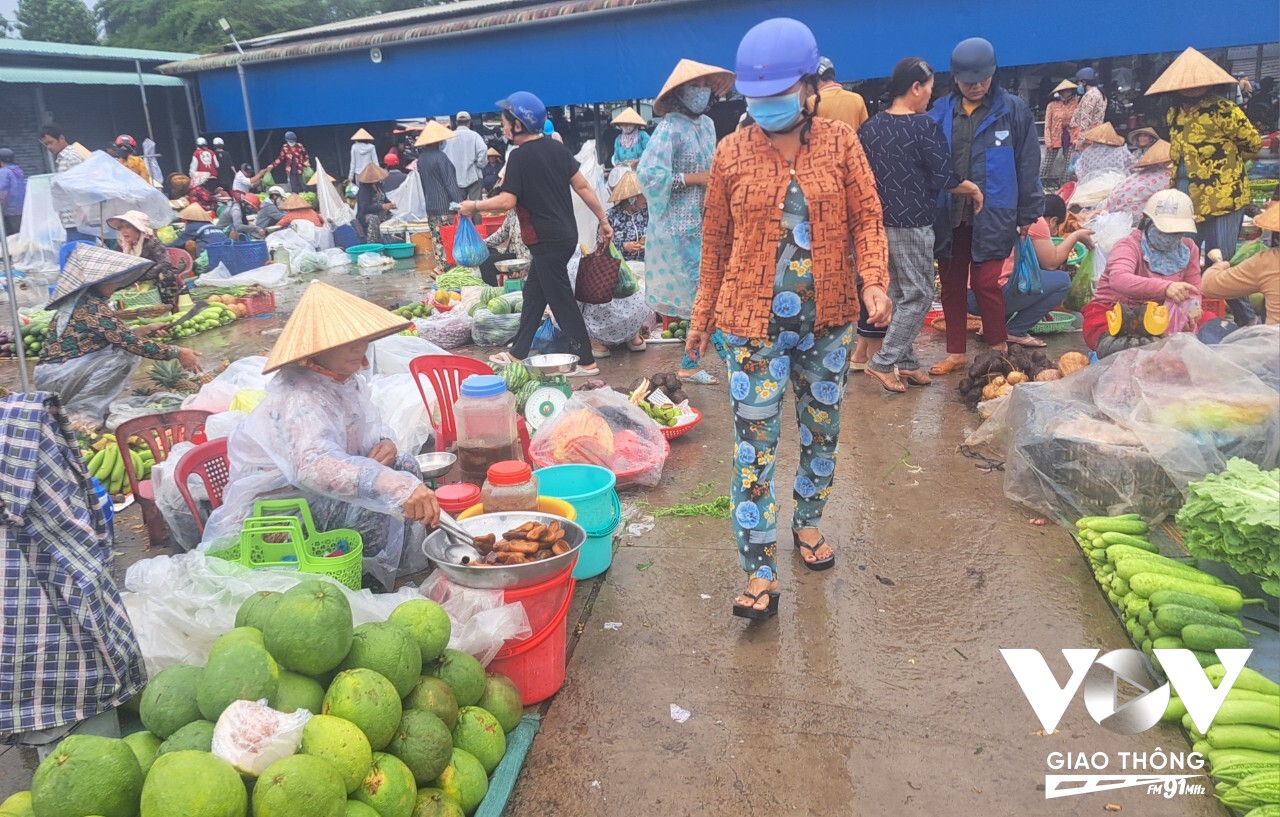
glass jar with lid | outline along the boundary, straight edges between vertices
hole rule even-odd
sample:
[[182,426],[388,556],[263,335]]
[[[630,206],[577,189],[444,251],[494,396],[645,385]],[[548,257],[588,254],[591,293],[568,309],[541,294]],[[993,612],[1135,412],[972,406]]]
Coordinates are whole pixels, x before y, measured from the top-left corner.
[[515,398],[507,389],[502,378],[495,375],[471,375],[461,383],[461,395],[454,407],[456,425],[458,454],[462,480],[477,485],[485,481],[489,467],[498,462],[520,459],[520,451]]
[[481,500],[485,514],[504,511],[537,511],[538,479],[533,474],[529,465],[520,461],[504,461],[495,464],[488,469],[487,478],[482,488]]

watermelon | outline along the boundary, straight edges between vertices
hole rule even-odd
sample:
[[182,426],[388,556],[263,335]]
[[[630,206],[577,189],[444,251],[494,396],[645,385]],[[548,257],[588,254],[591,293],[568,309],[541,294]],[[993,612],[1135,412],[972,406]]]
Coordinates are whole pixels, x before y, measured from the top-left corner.
[[507,389],[513,393],[518,393],[520,389],[533,379],[531,374],[527,368],[521,363],[513,363],[508,365],[503,369],[502,373]]
[[512,310],[510,303],[500,298],[494,298],[488,302],[487,307],[490,312],[496,315],[500,315],[511,314]]
[[516,393],[516,406],[519,413],[523,414],[527,402],[532,395],[542,384],[537,381],[531,381],[522,385]]
[[501,288],[490,286],[484,286],[481,291],[480,301],[483,303],[487,303],[500,296],[504,293]]
[[475,318],[479,310],[486,307],[486,305],[483,301],[474,305],[470,308],[468,312],[468,317]]

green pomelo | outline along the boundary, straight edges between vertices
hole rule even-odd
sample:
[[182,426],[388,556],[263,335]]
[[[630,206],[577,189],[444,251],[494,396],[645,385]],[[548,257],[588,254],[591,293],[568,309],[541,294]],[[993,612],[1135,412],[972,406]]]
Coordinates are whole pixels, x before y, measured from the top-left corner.
[[162,740],[167,738],[182,727],[202,718],[197,701],[197,687],[203,671],[198,667],[182,664],[176,664],[161,670],[147,685],[143,693],[140,708],[140,718],[146,729]]
[[148,775],[141,794],[141,817],[244,817],[248,807],[247,793],[239,775],[229,763],[209,753],[196,751],[180,751],[158,757]]
[[369,771],[372,763],[372,751],[365,735],[355,724],[342,718],[325,715],[315,715],[306,724],[303,731],[300,752],[330,761],[338,771],[343,780],[345,792],[349,795],[358,788]]
[[237,612],[235,623],[236,628],[251,627],[262,631],[283,598],[283,594],[271,591],[259,591],[251,595],[241,606]]
[[458,722],[452,733],[454,746],[468,752],[481,762],[487,775],[491,774],[501,760],[506,750],[505,734],[501,725],[493,714],[477,706],[467,706],[460,709]]
[[407,630],[418,643],[424,665],[436,661],[447,647],[451,634],[451,621],[441,606],[427,599],[414,599],[403,603],[396,607],[387,620]]
[[379,673],[391,681],[400,697],[408,695],[422,671],[421,651],[417,643],[407,630],[390,622],[371,622],[355,627],[350,649],[340,666],[342,670],[358,668],[367,668]]
[[35,772],[31,792],[32,811],[40,817],[83,817],[87,815],[100,815],[104,817],[136,817],[143,783],[143,775],[133,751],[121,740],[88,735],[71,735],[65,739],[44,759]]
[[304,708],[314,714],[319,714],[326,688],[314,679],[285,670],[280,673],[280,678],[276,696],[271,702],[272,708],[285,713],[291,713]]
[[411,817],[416,800],[417,790],[412,773],[404,763],[390,754],[375,752],[371,769],[360,787],[353,793],[352,798],[370,806],[382,817]]
[[345,817],[380,817],[377,811],[367,804],[354,800],[348,800],[346,807]]
[[[279,680],[279,669],[276,662],[263,646],[244,636],[237,636],[233,641],[223,642],[231,635],[242,631],[234,630],[216,641],[207,664],[197,686],[197,701],[201,714],[208,720],[215,722],[228,705],[237,700],[273,699],[277,695]],[[241,628],[249,632],[258,632],[247,628]]]
[[444,681],[437,677],[424,675],[419,678],[414,688],[404,700],[404,708],[409,709],[423,709],[431,712],[441,719],[450,730],[456,725],[459,707],[452,690]]
[[490,713],[497,719],[505,733],[510,733],[518,726],[523,715],[523,706],[520,694],[514,683],[501,673],[486,672],[484,691],[477,705]]
[[30,791],[22,791],[12,795],[0,803],[0,817],[34,817],[34,812],[31,803],[32,796]]
[[215,723],[204,720],[198,720],[181,728],[158,746],[157,757],[174,752],[188,750],[211,752],[213,734]]
[[450,765],[432,785],[441,790],[460,805],[466,815],[471,815],[483,800],[488,790],[488,779],[484,769],[479,760],[464,750],[455,748],[452,754]]
[[246,642],[265,647],[265,641],[261,631],[252,627],[237,627],[221,635],[214,643],[210,650],[210,660],[230,645]]
[[[154,762],[157,756],[159,748],[162,742],[158,737],[147,731],[142,731],[126,735],[123,739],[133,752],[139,763],[142,772],[145,778]],[[4,811],[0,810],[0,816]]]
[[459,706],[475,705],[483,694],[485,682],[485,674],[482,665],[470,654],[452,649],[446,649],[437,663],[430,667],[429,674],[444,680],[452,690]]
[[464,817],[464,811],[458,803],[438,788],[423,788],[418,791],[416,806],[410,817]]
[[346,793],[340,773],[329,761],[311,755],[297,754],[282,759],[272,764],[260,775],[254,788],[252,801],[254,817],[344,817],[346,809]]
[[335,668],[342,662],[351,646],[353,627],[350,605],[342,590],[332,583],[321,581],[305,581],[286,592],[265,626],[264,633],[267,650],[286,668],[305,675],[319,675]]
[[421,709],[406,709],[403,714],[399,727],[385,750],[400,759],[412,772],[417,785],[424,786],[439,776],[449,762],[453,746],[451,732],[442,720],[431,712]]
[[402,713],[402,706],[400,698],[391,682],[376,672],[363,667],[339,673],[325,695],[322,707],[322,714],[331,715],[351,721],[364,732],[373,750],[378,751],[384,748],[391,739],[399,724]]

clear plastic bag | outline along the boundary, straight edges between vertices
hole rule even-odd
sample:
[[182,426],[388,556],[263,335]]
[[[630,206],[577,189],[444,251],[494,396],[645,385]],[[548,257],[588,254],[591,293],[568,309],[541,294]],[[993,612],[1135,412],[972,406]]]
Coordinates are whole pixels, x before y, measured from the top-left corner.
[[256,283],[272,289],[279,289],[288,283],[288,268],[285,264],[274,263],[233,275],[229,271],[225,265],[221,264],[196,279],[196,286],[224,287],[231,285],[240,285]]
[[377,252],[369,252],[358,255],[356,267],[361,275],[376,275],[381,274],[389,268],[393,266],[394,262],[390,259]]
[[537,466],[575,463],[597,465],[613,471],[619,488],[636,487],[653,487],[658,484],[670,447],[656,423],[623,395],[610,389],[576,392],[560,413],[539,428],[531,443],[530,452]]
[[355,219],[354,210],[346,204],[338,190],[333,183],[329,182],[321,161],[317,158],[315,162],[318,179],[316,186],[319,213],[324,219],[330,229],[353,223]]
[[455,349],[471,343],[472,319],[456,308],[448,312],[437,312],[428,317],[420,331],[421,336],[446,350]]
[[247,416],[247,412],[231,410],[211,415],[205,422],[205,433],[208,440],[227,438],[244,420]]
[[371,372],[376,376],[407,374],[412,360],[423,355],[432,355],[449,354],[446,350],[424,338],[405,335],[394,335],[371,342],[368,356]]
[[417,169],[411,171],[396,189],[386,194],[389,202],[395,204],[394,215],[382,223],[382,229],[386,230],[424,220],[427,216],[425,196]]
[[495,314],[484,308],[480,308],[473,317],[472,335],[475,343],[482,346],[502,346],[508,344],[514,338],[519,327],[521,317],[520,313]]
[[422,586],[422,595],[440,604],[449,616],[453,625],[449,646],[454,649],[469,653],[486,666],[492,661],[507,640],[528,638],[533,633],[525,609],[521,603],[506,604],[504,591],[470,588],[450,583],[443,574],[436,572]]
[[[1106,171],[1096,174],[1087,180],[1079,183],[1072,194],[1070,202],[1071,206],[1078,206],[1086,209],[1098,206],[1105,202],[1112,192],[1125,178],[1124,174],[1114,171]],[[1126,213],[1126,221],[1131,218]]]
[[[602,168],[598,160],[595,139],[590,139],[584,143],[575,158],[579,166],[579,170],[589,183],[598,200],[602,203],[608,203],[610,193]],[[575,191],[572,196],[573,209],[578,232],[578,241],[586,253],[594,251],[598,242],[599,221]]]
[[174,211],[165,195],[112,157],[101,151],[95,151],[85,161],[65,172],[55,175],[51,183],[54,206],[59,210],[74,210],[78,229],[90,235],[115,234],[105,223],[111,218],[134,210],[146,213],[155,229],[174,221]]
[[425,389],[429,407],[425,404],[412,375],[402,373],[373,378],[370,382],[371,397],[391,431],[398,450],[415,455],[435,449],[431,444],[434,438],[433,418],[440,416],[433,389]]
[[111,403],[105,425],[107,429],[113,431],[124,422],[142,416],[180,409],[185,396],[180,394],[159,392],[150,395],[133,395]]
[[1250,372],[1271,389],[1280,391],[1280,355],[1275,354],[1280,345],[1280,325],[1259,325],[1235,330],[1215,347],[1215,351],[1230,363]]
[[58,272],[60,249],[66,240],[66,232],[54,202],[51,184],[53,175],[37,175],[28,178],[22,213],[22,222],[15,242],[11,243],[12,264],[15,268],[30,272],[45,270]]
[[214,729],[211,753],[228,762],[243,774],[256,778],[276,761],[294,754],[299,747],[304,727],[314,714],[305,709],[286,714],[270,708],[265,700],[258,701],[238,700],[231,703],[219,717]]
[[[168,528],[173,542],[183,552],[193,549],[200,542],[201,532],[179,490],[175,476],[176,466],[182,456],[194,448],[194,443],[180,442],[173,447],[165,460],[154,465],[150,476],[156,503]],[[189,489],[193,497],[198,503],[209,499],[202,481],[197,478],[189,480]]]
[[1095,264],[1096,274],[1094,280],[1096,281],[1105,265],[1105,254],[1109,254],[1116,243],[1130,234],[1133,230],[1132,219],[1128,213],[1100,213],[1089,220],[1087,226],[1095,232],[1093,238],[1096,250],[1100,250],[1103,255],[1103,264]]
[[471,221],[466,218],[459,218],[456,222],[456,229],[454,238],[453,255],[458,264],[470,267],[478,267],[488,259],[489,253],[488,247]]
[[252,356],[236,360],[196,393],[187,398],[183,403],[183,408],[209,411],[215,414],[227,411],[236,394],[242,390],[260,390],[265,388],[275,375],[274,373],[264,374],[262,370],[268,358],[260,356]]
[[141,358],[119,347],[113,346],[60,363],[40,363],[35,367],[34,382],[36,389],[60,394],[64,409],[72,420],[80,420],[96,426],[107,420],[109,406],[121,392],[141,363]]

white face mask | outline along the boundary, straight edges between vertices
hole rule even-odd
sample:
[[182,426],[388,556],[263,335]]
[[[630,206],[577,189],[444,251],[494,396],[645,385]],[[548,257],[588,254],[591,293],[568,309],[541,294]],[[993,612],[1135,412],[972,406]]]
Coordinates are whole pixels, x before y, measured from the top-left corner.
[[695,114],[700,114],[705,111],[709,104],[711,95],[711,88],[700,86],[686,86],[681,93],[682,100],[689,111]]

